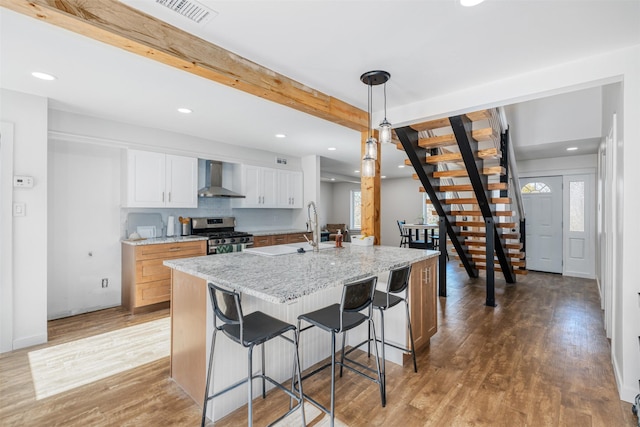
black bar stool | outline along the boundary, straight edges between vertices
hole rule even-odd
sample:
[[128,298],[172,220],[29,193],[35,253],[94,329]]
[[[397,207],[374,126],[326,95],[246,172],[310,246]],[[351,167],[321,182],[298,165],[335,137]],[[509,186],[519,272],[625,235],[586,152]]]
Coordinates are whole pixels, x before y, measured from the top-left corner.
[[[344,367],[378,384],[380,388],[382,407],[386,405],[378,355],[376,347],[376,370],[345,357],[349,353],[355,349],[354,348],[345,353],[344,349],[346,332],[365,322],[369,324],[369,329],[375,335],[375,330],[372,318],[372,306],[377,277],[373,277],[350,283],[344,285],[340,304],[336,304],[308,313],[298,316],[298,328],[299,332],[315,327],[331,333],[331,362],[324,365],[310,373],[303,376],[302,381],[318,373],[326,368],[331,366],[331,383],[330,408],[328,409],[312,398],[305,394],[304,398],[330,416],[330,425],[334,427],[335,409],[335,368],[336,364],[340,365],[340,375]],[[336,348],[336,337],[337,333],[343,333],[342,353],[340,361],[336,361],[335,352]],[[302,321],[308,322],[310,326],[300,329]],[[367,374],[364,370],[377,373],[377,378]],[[358,370],[344,362],[360,367],[363,371]],[[366,309],[368,314],[359,313]]]
[[[201,426],[204,427],[206,419],[206,412],[209,401],[245,383],[248,387],[248,425],[252,427],[252,381],[257,378],[262,378],[262,397],[266,398],[266,388],[265,379],[289,395],[291,399],[290,410],[271,424],[275,424],[299,408],[302,412],[302,423],[306,426],[303,407],[302,385],[298,394],[294,394],[294,378],[296,374],[301,384],[301,372],[298,353],[298,331],[295,326],[258,311],[251,313],[247,316],[243,316],[240,300],[240,295],[236,292],[221,288],[211,283],[207,283],[214,312],[214,325],[207,376]],[[214,354],[217,332],[222,332],[233,341],[248,349],[248,376],[234,384],[209,396],[209,391],[214,362]],[[294,353],[294,376],[292,377],[291,390],[287,389],[265,374],[265,355],[264,344],[268,341],[279,336],[293,345]],[[262,369],[261,374],[253,375],[252,358],[254,346],[262,344]],[[288,331],[293,331],[293,339],[289,338],[284,335]],[[292,405],[293,400],[297,400],[297,406]],[[222,324],[217,324],[218,318]]]
[[[383,391],[386,397],[385,346],[387,345],[406,352],[410,352],[413,359],[414,371],[417,372],[417,365],[415,353],[415,348],[410,317],[410,313],[406,293],[408,292],[408,288],[411,270],[411,265],[391,270],[385,292],[376,290],[374,296],[373,307],[379,309],[381,321],[380,329],[381,333],[380,339],[375,337],[376,346],[374,346],[377,350],[377,342],[382,343],[382,363],[381,371],[382,375]],[[408,330],[411,343],[411,349],[391,343],[385,341],[384,329],[385,331],[384,314],[385,311],[397,305],[402,302],[405,302]],[[370,354],[371,341],[373,341],[369,334],[368,345],[368,353]],[[397,296],[405,292],[405,297]],[[365,343],[363,342],[359,346]]]

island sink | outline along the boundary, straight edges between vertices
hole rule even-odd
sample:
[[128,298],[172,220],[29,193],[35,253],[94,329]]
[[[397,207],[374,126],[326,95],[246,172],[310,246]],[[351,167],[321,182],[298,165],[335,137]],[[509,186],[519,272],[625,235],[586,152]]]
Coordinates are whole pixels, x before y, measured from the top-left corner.
[[[305,253],[313,251],[313,247],[309,243],[305,242],[303,243],[286,244],[280,245],[266,246],[255,248],[246,248],[243,252],[265,256],[275,256],[293,254],[297,253],[300,248],[304,249]],[[335,243],[319,243],[319,250],[335,248]]]

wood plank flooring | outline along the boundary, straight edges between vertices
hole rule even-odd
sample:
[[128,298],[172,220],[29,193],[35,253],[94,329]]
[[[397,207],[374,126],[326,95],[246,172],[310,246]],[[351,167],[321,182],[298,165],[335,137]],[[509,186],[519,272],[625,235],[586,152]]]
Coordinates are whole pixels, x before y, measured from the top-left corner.
[[[418,374],[410,367],[387,365],[387,407],[381,408],[376,385],[349,372],[337,380],[336,407],[338,419],[348,426],[636,426],[636,419],[631,413],[631,405],[619,400],[611,365],[609,344],[604,334],[595,281],[531,272],[527,277],[519,277],[517,285],[507,285],[497,279],[496,294],[498,308],[484,307],[484,278],[469,279],[453,260],[448,265],[448,297],[439,299],[439,331],[431,340],[430,348],[418,356]],[[49,344],[0,355],[0,426],[198,426],[201,410],[169,377],[169,362],[167,358],[37,401],[26,354],[31,351],[168,316],[168,310],[132,316],[121,307],[49,322]],[[276,417],[274,408],[286,407],[288,400],[281,392],[269,393],[266,401],[257,398],[254,407],[254,425],[263,425]],[[304,382],[305,392],[328,401],[329,375],[320,374]],[[242,408],[215,424],[219,426],[246,425],[246,408]],[[310,425],[320,425],[317,419],[308,421]],[[366,362],[366,355],[358,358]]]

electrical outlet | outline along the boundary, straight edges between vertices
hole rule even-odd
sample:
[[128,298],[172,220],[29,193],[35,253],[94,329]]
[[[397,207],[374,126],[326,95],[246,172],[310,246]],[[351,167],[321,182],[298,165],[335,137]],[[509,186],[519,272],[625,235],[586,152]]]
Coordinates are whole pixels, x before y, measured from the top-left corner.
[[107,288],[108,286],[108,278],[103,278],[102,281],[102,288]]

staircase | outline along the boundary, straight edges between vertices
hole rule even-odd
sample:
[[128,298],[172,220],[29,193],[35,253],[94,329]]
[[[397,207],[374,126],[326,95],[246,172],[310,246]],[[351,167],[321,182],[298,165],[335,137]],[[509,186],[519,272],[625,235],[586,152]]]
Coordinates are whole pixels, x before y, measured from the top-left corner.
[[[405,151],[408,158],[405,163],[415,169],[414,179],[420,180],[422,184],[421,191],[428,192],[429,202],[440,219],[440,236],[446,235],[448,239],[441,239],[440,271],[446,271],[445,252],[451,243],[452,257],[457,258],[470,277],[478,277],[481,270],[486,275],[487,289],[486,305],[495,306],[495,272],[502,272],[507,283],[515,283],[517,274],[526,274],[524,230],[525,224],[521,203],[512,209],[515,204],[510,195],[519,192],[517,181],[510,172],[509,137],[497,110],[493,109],[435,120],[395,129],[397,147]],[[440,274],[440,296],[446,296],[446,274]]]

